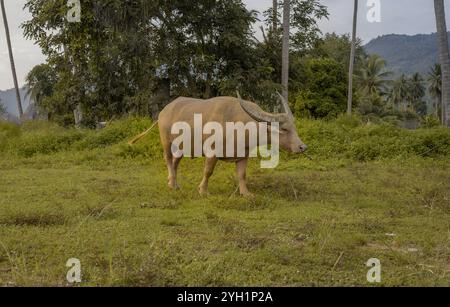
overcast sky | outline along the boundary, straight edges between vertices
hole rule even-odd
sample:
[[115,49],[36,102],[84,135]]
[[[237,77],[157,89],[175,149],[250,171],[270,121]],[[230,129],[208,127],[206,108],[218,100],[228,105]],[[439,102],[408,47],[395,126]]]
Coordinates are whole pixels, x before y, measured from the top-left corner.
[[[368,23],[366,16],[368,11],[367,0],[360,0],[358,36],[366,43],[377,36],[385,34],[414,34],[435,32],[433,1],[429,0],[381,0],[381,23]],[[5,0],[14,52],[19,83],[23,85],[26,74],[33,66],[44,61],[40,49],[31,42],[24,39],[20,24],[29,18],[28,13],[22,10],[25,0]],[[351,32],[353,5],[353,0],[319,0],[329,8],[330,16],[329,20],[324,20],[319,23],[323,33],[330,32],[336,32],[340,34]],[[0,90],[8,89],[13,87],[3,24],[3,19],[0,25]],[[272,0],[244,0],[248,7],[262,12],[272,5]],[[447,15],[450,15],[450,1],[446,2]]]

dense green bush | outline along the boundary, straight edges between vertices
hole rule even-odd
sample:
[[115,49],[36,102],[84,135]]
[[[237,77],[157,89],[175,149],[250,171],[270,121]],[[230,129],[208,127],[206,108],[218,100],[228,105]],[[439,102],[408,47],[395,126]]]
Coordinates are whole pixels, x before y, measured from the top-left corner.
[[20,127],[14,124],[6,122],[0,121],[0,152],[5,151],[8,144],[8,140],[15,138],[19,136],[21,132]]
[[327,157],[344,157],[359,161],[369,161],[377,159],[392,158],[411,155],[423,157],[434,157],[450,155],[450,131],[445,128],[441,128],[410,130],[402,129],[386,123],[378,125],[372,124],[358,124],[359,121],[357,117],[351,118],[342,117],[330,122],[318,121],[299,121],[299,127],[300,136],[309,146],[312,154]]
[[126,119],[121,120],[110,123],[105,129],[98,131],[94,133],[89,133],[81,140],[76,144],[76,148],[81,149],[91,149],[113,145],[124,141],[134,135],[138,134],[147,129],[151,126],[152,122],[148,119],[131,117]]
[[9,138],[13,137],[17,137],[21,132],[20,127],[17,125],[12,123],[0,121],[0,141],[5,141]]
[[73,144],[83,138],[84,134],[82,131],[70,130],[53,133],[25,133],[19,138],[9,143],[10,144],[9,149],[20,156],[26,157],[30,157],[37,154],[49,154],[70,149]]
[[[435,157],[450,156],[450,131],[444,127],[439,128],[410,130],[402,129],[390,124],[366,124],[357,116],[351,117],[343,116],[331,121],[315,120],[298,120],[299,136],[310,148],[309,155],[321,158],[334,158],[367,161],[411,156],[428,157]],[[150,134],[133,146],[129,147],[126,141],[150,127],[152,123],[149,119],[139,118],[128,118],[113,122],[106,128],[98,131],[69,129],[63,128],[47,123],[28,123],[20,127],[9,124],[0,123],[0,152],[26,157],[30,157],[39,154],[50,154],[62,151],[87,151],[103,148],[109,153],[122,158],[162,158],[162,153],[157,126],[152,130]],[[287,159],[297,157],[293,155],[286,155]]]
[[436,116],[432,115],[427,115],[429,116],[426,116],[421,119],[421,123],[420,123],[422,128],[433,128],[438,127],[441,125],[440,121]]
[[130,137],[139,133],[146,129],[151,125],[151,121],[147,119],[137,118],[129,118],[111,123],[107,128],[98,131],[88,130],[79,130],[72,128],[63,128],[51,123],[45,122],[28,122],[20,127],[9,124],[0,124],[0,151],[6,152],[24,157],[30,157],[39,154],[49,154],[61,151],[76,150],[88,150],[105,147],[117,144],[122,143]]
[[407,142],[412,153],[419,156],[428,157],[434,157],[439,156],[450,155],[450,131],[446,128],[436,128],[432,129],[420,129],[416,131],[409,131],[410,135]]

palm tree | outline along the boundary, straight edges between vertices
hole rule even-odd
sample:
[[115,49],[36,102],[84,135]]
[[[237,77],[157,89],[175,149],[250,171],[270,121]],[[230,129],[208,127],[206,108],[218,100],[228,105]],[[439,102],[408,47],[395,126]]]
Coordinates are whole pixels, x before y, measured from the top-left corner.
[[290,31],[290,0],[284,0],[283,13],[283,35],[282,58],[282,76],[283,96],[287,102],[288,101],[289,95],[288,89],[289,81],[289,53]]
[[450,129],[450,63],[448,42],[448,38],[445,13],[444,0],[434,0],[434,3],[438,36],[439,56],[441,66],[442,76],[442,105],[443,107],[444,121]]
[[410,78],[409,82],[410,88],[410,97],[413,103],[420,100],[424,97],[425,93],[424,79],[423,78],[420,73],[416,73]]
[[418,114],[421,115],[427,115],[427,105],[424,101],[423,98],[426,92],[426,88],[424,84],[425,81],[420,73],[414,73],[409,80],[409,95],[408,106]]
[[386,95],[388,91],[388,87],[392,81],[388,79],[392,73],[386,69],[386,61],[377,55],[371,55],[366,58],[361,59],[361,67],[359,71],[358,80],[359,86],[363,94],[368,95]]
[[[435,64],[435,66],[431,68],[430,73],[429,71],[427,81],[429,82],[428,91],[431,97],[435,99],[435,114],[436,118],[438,118],[442,120],[444,119],[442,109],[442,80],[441,67],[439,64]],[[441,115],[439,115],[439,110],[441,107]],[[443,121],[442,124],[444,124]]]
[[353,80],[354,64],[355,60],[356,42],[357,25],[358,9],[358,0],[354,0],[354,6],[353,25],[352,38],[351,47],[351,51],[349,69],[349,78],[348,83],[349,81],[348,90],[348,101],[347,112],[350,116],[352,112],[353,96]]
[[411,90],[410,81],[405,74],[403,74],[393,82],[393,84],[390,95],[390,98],[394,106],[395,106],[399,109],[402,104],[404,111],[406,108],[407,102],[411,99],[410,88]]
[[276,33],[276,32],[278,25],[278,0],[273,0],[273,6],[272,11],[273,9],[272,16],[272,33],[275,37]]
[[11,67],[13,78],[16,94],[18,110],[20,118],[24,117],[23,116],[23,110],[22,106],[20,93],[17,78],[12,48],[9,29],[6,12],[4,1],[5,0],[0,0],[0,2],[2,13],[6,35],[6,37],[8,48],[10,60]]
[[37,106],[42,107],[42,105],[44,98],[49,97],[53,94],[53,90],[54,84],[58,81],[55,73],[51,66],[47,64],[41,64],[36,66],[27,74],[26,79],[27,90],[26,97],[29,97]]

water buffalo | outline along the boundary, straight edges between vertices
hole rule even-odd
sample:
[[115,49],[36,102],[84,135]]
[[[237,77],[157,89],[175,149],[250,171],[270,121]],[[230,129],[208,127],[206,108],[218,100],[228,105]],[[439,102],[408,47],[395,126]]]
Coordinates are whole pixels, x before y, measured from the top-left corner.
[[[182,97],[178,98],[163,109],[159,116],[158,122],[162,146],[164,150],[164,156],[167,166],[169,175],[168,180],[168,184],[170,188],[175,189],[179,188],[177,181],[177,170],[182,156],[173,155],[173,143],[177,135],[172,134],[172,128],[175,123],[180,122],[187,123],[190,127],[194,127],[194,115],[202,114],[203,124],[210,122],[217,122],[225,128],[226,124],[232,122],[236,123],[238,122],[246,124],[251,123],[268,123],[267,127],[267,143],[271,143],[271,123],[279,123],[279,127],[276,132],[279,132],[279,146],[286,151],[299,154],[306,151],[307,147],[300,139],[297,132],[294,118],[287,102],[280,96],[284,112],[280,114],[274,114],[263,111],[258,105],[252,102],[243,100],[238,93],[238,98],[230,97],[219,97],[206,100]],[[223,157],[206,157],[203,179],[198,189],[201,195],[207,195],[208,191],[208,182],[213,173],[215,167],[218,160],[232,162],[236,163],[240,194],[243,196],[250,196],[251,194],[247,188],[246,181],[246,169],[250,152],[255,148],[251,148],[247,144],[246,153],[243,157],[234,154]],[[260,146],[265,144],[257,143],[253,147]],[[207,139],[208,135],[203,135],[203,141]],[[249,137],[247,132],[245,137]]]

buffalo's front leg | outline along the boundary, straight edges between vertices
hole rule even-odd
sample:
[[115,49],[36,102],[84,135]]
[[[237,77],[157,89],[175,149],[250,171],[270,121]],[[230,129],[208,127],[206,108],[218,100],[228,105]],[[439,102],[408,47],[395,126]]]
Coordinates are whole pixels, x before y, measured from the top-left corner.
[[212,175],[214,171],[214,169],[217,163],[217,158],[206,158],[204,172],[203,179],[198,189],[200,194],[200,195],[204,196],[208,195],[208,185],[209,179]]
[[247,187],[246,180],[246,170],[248,162],[248,159],[244,159],[242,160],[241,160],[236,163],[237,177],[238,177],[239,185],[240,195],[247,197],[252,195],[249,191]]

